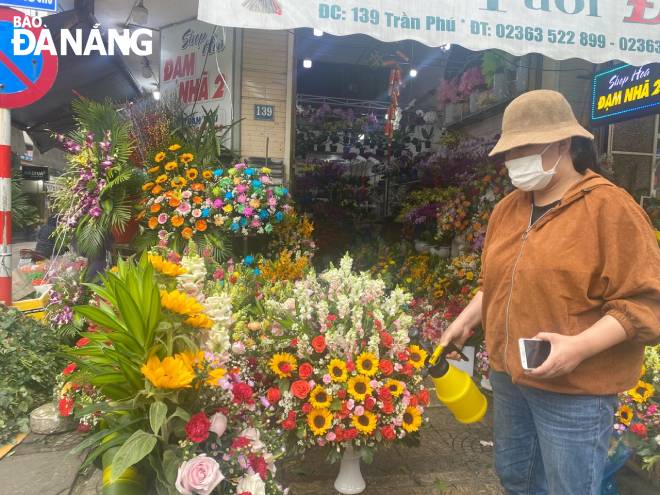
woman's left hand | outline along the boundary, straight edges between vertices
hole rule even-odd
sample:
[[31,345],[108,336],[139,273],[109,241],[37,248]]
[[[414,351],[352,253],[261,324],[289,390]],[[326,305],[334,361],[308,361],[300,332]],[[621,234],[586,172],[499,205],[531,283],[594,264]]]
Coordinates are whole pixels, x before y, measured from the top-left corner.
[[540,379],[549,379],[558,377],[572,372],[586,357],[582,344],[576,337],[544,332],[539,334],[534,338],[550,342],[551,346],[551,351],[545,362],[540,367],[525,372],[531,376]]

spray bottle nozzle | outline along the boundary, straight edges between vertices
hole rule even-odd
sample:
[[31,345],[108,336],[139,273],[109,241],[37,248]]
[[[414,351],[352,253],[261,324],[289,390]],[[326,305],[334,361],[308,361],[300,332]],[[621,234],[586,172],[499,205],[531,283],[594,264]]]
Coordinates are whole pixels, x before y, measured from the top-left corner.
[[439,345],[431,356],[427,360],[428,371],[430,375],[435,378],[442,376],[447,372],[449,365],[447,361],[447,355],[454,352],[458,354],[462,360],[467,361],[469,360],[455,344],[451,343],[444,347]]

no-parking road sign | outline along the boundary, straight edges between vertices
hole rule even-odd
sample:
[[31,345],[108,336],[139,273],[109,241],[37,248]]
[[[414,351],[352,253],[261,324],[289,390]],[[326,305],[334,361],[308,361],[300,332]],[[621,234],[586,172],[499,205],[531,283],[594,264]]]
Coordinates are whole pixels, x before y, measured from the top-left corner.
[[[19,17],[22,22],[27,16],[14,9],[0,7],[0,108],[12,109],[27,106],[43,97],[51,88],[56,78],[58,65],[57,56],[45,50],[38,54],[32,53],[25,55],[15,55],[12,42],[14,29],[14,20]],[[42,28],[38,27],[23,28],[31,30],[37,40]]]

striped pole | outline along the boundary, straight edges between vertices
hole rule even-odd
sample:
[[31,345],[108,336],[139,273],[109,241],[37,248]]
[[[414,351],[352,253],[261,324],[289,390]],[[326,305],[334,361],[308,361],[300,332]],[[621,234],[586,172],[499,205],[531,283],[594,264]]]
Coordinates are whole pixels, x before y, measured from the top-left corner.
[[12,272],[11,255],[11,146],[10,138],[11,134],[11,126],[10,111],[7,109],[0,108],[0,302],[4,302],[5,305],[11,305],[12,301],[12,281],[11,276]]

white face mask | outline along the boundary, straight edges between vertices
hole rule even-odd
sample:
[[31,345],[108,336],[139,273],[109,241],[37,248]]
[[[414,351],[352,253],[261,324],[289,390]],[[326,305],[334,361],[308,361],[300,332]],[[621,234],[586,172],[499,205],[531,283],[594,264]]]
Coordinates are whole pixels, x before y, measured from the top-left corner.
[[514,186],[519,189],[529,192],[544,189],[550,182],[556,173],[556,169],[561,159],[562,155],[560,155],[552,169],[546,171],[543,167],[542,156],[552,144],[548,144],[540,154],[535,154],[511,160],[505,161],[505,166],[507,167],[509,176]]

